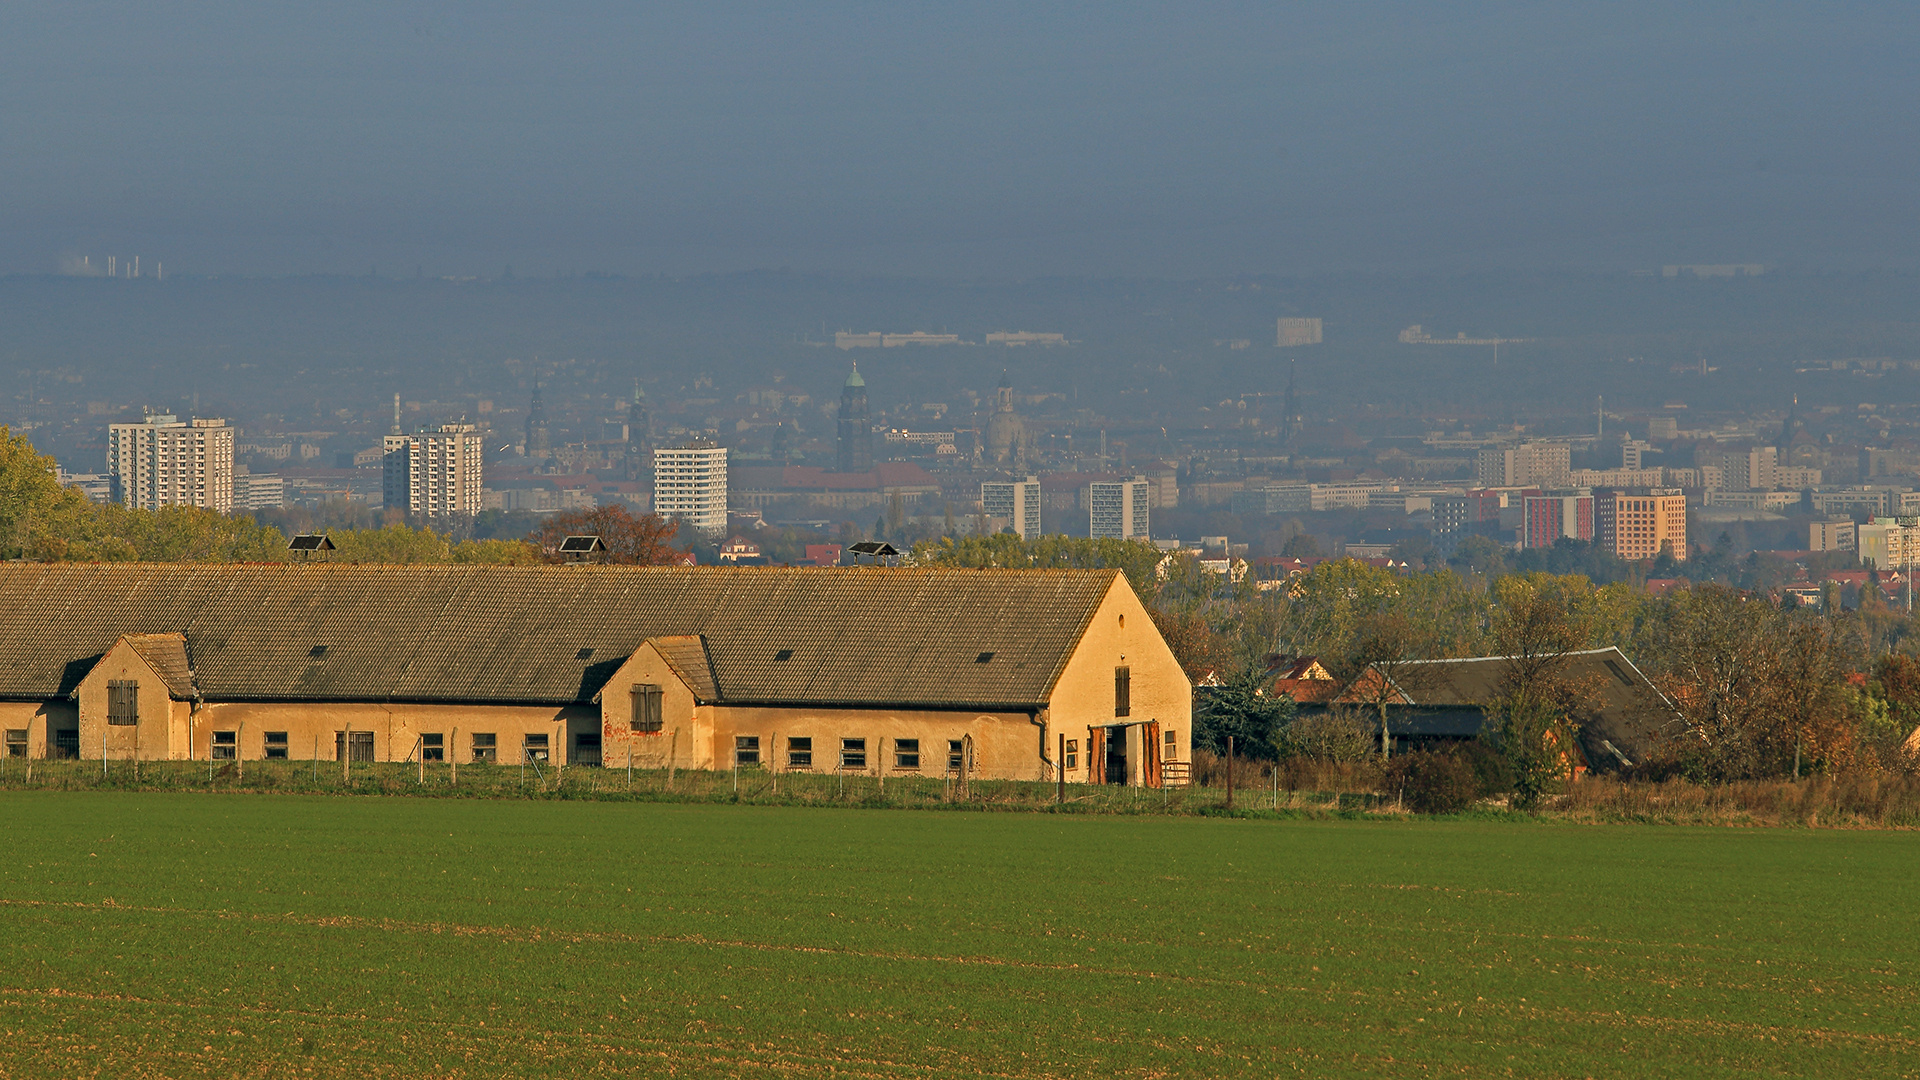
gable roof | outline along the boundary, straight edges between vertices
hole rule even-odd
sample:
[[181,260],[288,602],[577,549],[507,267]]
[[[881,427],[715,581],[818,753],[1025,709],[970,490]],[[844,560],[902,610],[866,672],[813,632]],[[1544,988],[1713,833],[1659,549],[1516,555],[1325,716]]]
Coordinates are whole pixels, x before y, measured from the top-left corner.
[[177,700],[191,700],[195,694],[184,634],[175,633],[165,634],[140,634],[126,635],[123,639],[163,680],[171,697]]
[[0,699],[51,700],[69,694],[97,658],[125,634],[183,634],[197,687],[207,700],[585,703],[646,639],[703,634],[712,680],[731,703],[895,705],[1004,711],[1044,705],[1101,601],[1123,581],[1118,570],[831,569],[571,566],[386,566],[331,564],[15,564],[0,566]]
[[720,700],[720,693],[704,638],[699,635],[675,635],[648,639],[673,671],[686,683],[698,702],[712,702]]

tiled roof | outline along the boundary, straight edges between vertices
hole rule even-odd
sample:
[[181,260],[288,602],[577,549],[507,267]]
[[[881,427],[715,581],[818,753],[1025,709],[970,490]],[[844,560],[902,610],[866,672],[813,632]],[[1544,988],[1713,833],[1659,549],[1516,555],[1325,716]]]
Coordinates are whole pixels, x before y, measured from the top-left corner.
[[121,635],[184,633],[198,689],[209,700],[288,700],[560,703],[589,701],[625,658],[649,638],[703,634],[717,690],[730,702],[901,705],[986,709],[1042,705],[1098,605],[1120,576],[1113,570],[818,569],[577,566],[382,566],[327,564],[15,564],[0,566],[0,698],[46,700],[66,695]]
[[126,636],[127,643],[164,681],[171,697],[177,700],[190,700],[195,692],[183,634],[166,634],[139,634]]
[[668,664],[682,678],[699,702],[714,702],[721,698],[704,638],[699,635],[675,635],[649,639]]

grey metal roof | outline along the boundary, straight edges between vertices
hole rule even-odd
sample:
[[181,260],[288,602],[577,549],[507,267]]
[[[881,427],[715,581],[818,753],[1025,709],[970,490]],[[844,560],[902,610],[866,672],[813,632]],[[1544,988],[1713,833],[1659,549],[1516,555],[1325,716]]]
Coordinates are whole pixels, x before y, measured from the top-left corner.
[[184,633],[197,687],[207,700],[378,700],[560,703],[589,701],[625,658],[648,638],[704,634],[715,689],[729,702],[904,705],[983,709],[1042,705],[1101,600],[1120,577],[1116,570],[970,570],[966,569],[400,566],[321,564],[16,564],[0,567],[0,698],[50,700],[68,692],[122,634]]

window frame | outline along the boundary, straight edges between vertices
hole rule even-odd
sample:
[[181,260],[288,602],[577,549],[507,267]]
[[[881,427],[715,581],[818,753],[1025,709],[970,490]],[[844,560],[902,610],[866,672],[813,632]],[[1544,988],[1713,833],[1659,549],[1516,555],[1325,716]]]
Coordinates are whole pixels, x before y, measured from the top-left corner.
[[237,730],[215,730],[210,732],[209,760],[237,760],[239,751],[238,736]]
[[1070,770],[1078,768],[1079,743],[1078,739],[1068,739],[1065,745],[1063,767]]
[[894,738],[893,743],[893,766],[896,771],[919,771],[921,766],[920,740],[916,738],[906,739]]
[[472,732],[470,739],[470,762],[497,762],[498,741],[496,732]]
[[867,768],[867,739],[863,737],[841,737],[839,767],[840,771],[856,770],[864,772]]
[[0,736],[0,756],[24,758],[28,756],[29,736],[29,729],[5,729],[3,736]]
[[442,762],[446,760],[446,733],[434,732],[421,732],[420,737],[420,753],[422,762]]
[[288,732],[283,731],[275,732],[270,731],[263,734],[263,758],[270,760],[284,760],[288,758],[290,744]]
[[956,774],[965,768],[965,744],[964,739],[947,739],[947,768]]
[[759,735],[735,735],[734,739],[733,762],[735,767],[758,767],[761,763],[761,740]]
[[813,739],[810,735],[803,737],[789,737],[787,744],[787,768],[792,769],[813,769]]
[[[545,733],[524,733],[522,741],[523,762],[551,761],[551,737]],[[534,755],[538,750],[538,756]]]

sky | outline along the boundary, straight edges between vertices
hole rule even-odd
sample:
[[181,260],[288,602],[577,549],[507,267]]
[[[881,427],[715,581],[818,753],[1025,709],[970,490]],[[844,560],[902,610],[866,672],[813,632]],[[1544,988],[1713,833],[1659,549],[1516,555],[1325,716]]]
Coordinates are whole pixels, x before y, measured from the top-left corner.
[[853,274],[1004,278],[1648,268],[1670,263],[1757,263],[1811,270],[1913,267],[1920,251],[1920,9],[1911,4],[1623,3],[855,3],[651,5],[627,2],[131,3],[11,1],[0,7],[0,273],[49,273],[136,255],[173,273],[453,275],[726,272],[775,267]]

